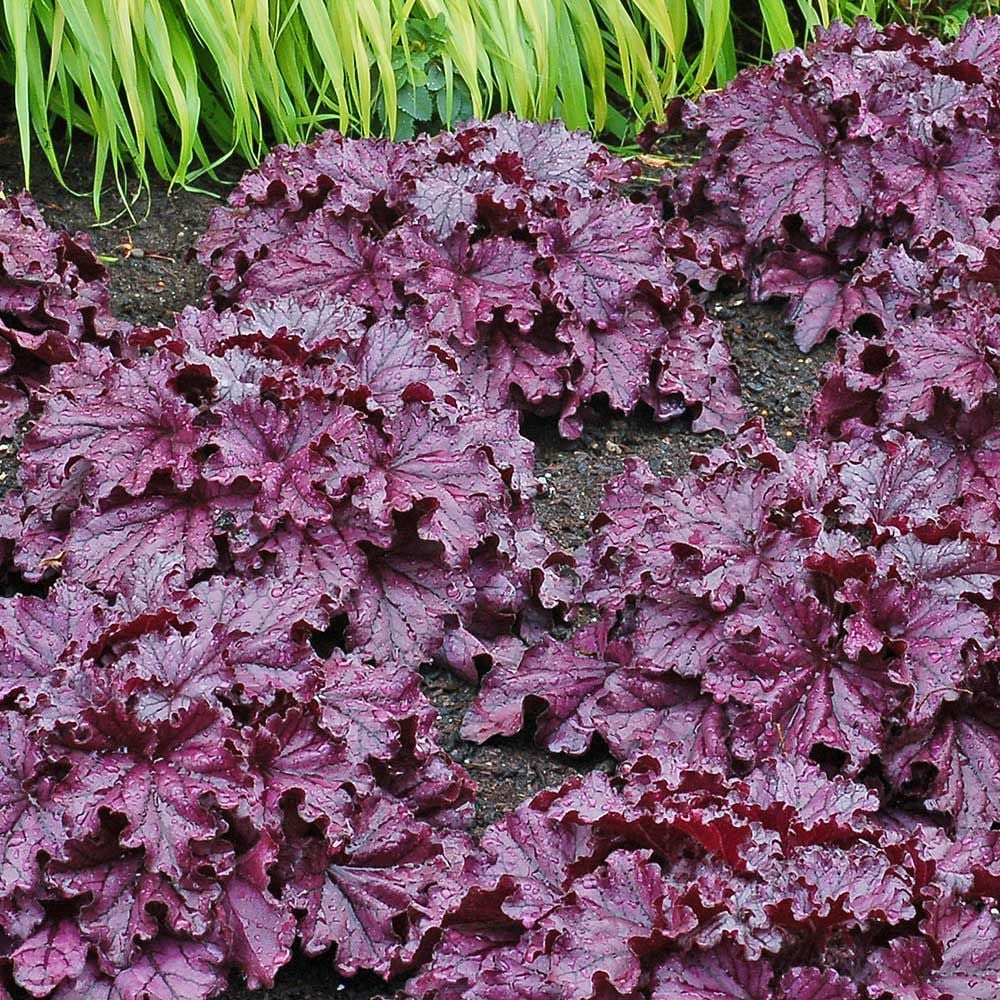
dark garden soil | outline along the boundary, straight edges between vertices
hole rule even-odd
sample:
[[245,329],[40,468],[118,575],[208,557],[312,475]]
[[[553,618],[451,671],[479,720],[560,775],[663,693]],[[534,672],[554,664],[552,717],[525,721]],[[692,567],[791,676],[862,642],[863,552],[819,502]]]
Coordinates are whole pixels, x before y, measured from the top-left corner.
[[[207,193],[169,192],[163,183],[155,184],[150,200],[140,199],[134,208],[135,218],[120,213],[114,221],[94,227],[91,199],[74,197],[58,185],[40,160],[34,164],[33,192],[50,225],[88,231],[110,270],[112,303],[118,314],[136,323],[168,323],[175,311],[200,302],[204,273],[187,253],[219,199]],[[586,538],[588,525],[599,505],[605,483],[620,472],[628,456],[642,456],[659,473],[683,473],[693,453],[717,445],[720,435],[694,435],[682,419],[663,426],[637,416],[588,430],[577,443],[559,442],[554,425],[536,424],[527,429],[537,444],[537,471],[545,489],[538,505],[542,522],[564,547],[572,549]],[[741,381],[748,413],[762,416],[772,437],[791,448],[801,435],[801,417],[817,385],[817,372],[831,355],[829,346],[801,356],[784,327],[778,310],[732,297],[713,301],[708,308],[725,327]],[[558,783],[576,770],[610,766],[610,758],[596,751],[581,760],[557,757],[534,748],[529,738],[494,740],[478,748],[459,738],[460,721],[475,692],[469,685],[441,671],[427,671],[424,688],[440,713],[441,744],[468,769],[480,787],[475,828],[480,831],[539,789]],[[379,981],[340,982],[327,959],[298,960],[285,969],[274,989],[252,993],[235,983],[224,1000],[309,1000],[334,997],[361,1000],[379,993]],[[16,142],[0,120],[0,182],[8,193],[24,186]],[[68,165],[67,181],[77,189],[89,193],[89,161],[81,153]],[[9,472],[10,443],[0,442],[0,491]],[[118,213],[117,200],[109,194],[103,202],[107,219]]]

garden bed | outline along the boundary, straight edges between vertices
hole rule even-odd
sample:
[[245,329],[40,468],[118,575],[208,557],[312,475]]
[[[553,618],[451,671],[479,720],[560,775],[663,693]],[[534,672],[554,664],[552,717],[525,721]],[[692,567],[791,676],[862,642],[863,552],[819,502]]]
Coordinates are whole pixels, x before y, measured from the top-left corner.
[[[782,1000],[992,997],[1000,990],[1000,797],[995,783],[1000,730],[1000,206],[1000,22],[972,22],[950,46],[899,29],[833,28],[807,53],[790,53],[642,134],[646,158],[626,164],[585,136],[504,115],[401,144],[324,134],[304,148],[276,147],[216,211],[210,198],[153,194],[140,222],[109,224],[81,240],[47,226],[32,198],[13,195],[1,206],[0,434],[19,438],[7,451],[0,537],[7,555],[0,618],[0,845],[8,863],[0,875],[1,976],[38,996],[207,997],[278,984],[276,995],[371,995],[387,987],[355,973],[369,969],[417,998],[766,996]],[[56,227],[86,220],[56,186],[36,184],[38,200]],[[745,303],[789,299],[793,335],[770,309]],[[86,188],[88,163],[81,159],[68,180]]]
[[[163,185],[155,183],[148,206],[142,200],[135,206],[136,223],[125,215],[108,224],[93,227],[90,200],[72,197],[49,176],[38,157],[32,192],[51,226],[89,232],[97,253],[108,259],[112,307],[117,315],[140,324],[168,323],[174,312],[201,301],[205,273],[188,252],[219,200],[209,195],[182,191],[168,193]],[[587,538],[589,522],[598,509],[605,484],[620,473],[628,456],[641,456],[660,474],[683,474],[692,455],[721,443],[723,436],[715,433],[692,434],[688,418],[659,425],[641,415],[587,428],[578,442],[561,441],[553,422],[529,417],[525,429],[536,444],[537,472],[545,487],[537,507],[543,525],[563,549],[571,550]],[[776,307],[746,303],[740,296],[715,296],[708,304],[709,312],[723,325],[738,373],[748,414],[761,416],[771,436],[789,449],[801,438],[802,415],[818,385],[818,372],[834,351],[829,343],[804,356],[794,345]],[[581,759],[554,755],[534,746],[529,737],[495,738],[478,747],[460,738],[458,731],[475,689],[446,672],[431,669],[424,674],[424,690],[438,711],[442,746],[469,771],[479,787],[474,832],[480,832],[542,788],[557,785],[575,771],[614,767],[611,757],[596,751]],[[275,988],[251,993],[237,983],[225,994],[226,1000],[317,1000],[321,997],[369,998],[385,986],[372,976],[340,983],[326,959],[296,960],[280,974]],[[21,165],[10,132],[0,144],[0,182],[8,193],[21,188]],[[68,170],[67,181],[76,191],[89,189],[88,166],[81,149]],[[109,196],[105,206],[109,218],[118,210]]]

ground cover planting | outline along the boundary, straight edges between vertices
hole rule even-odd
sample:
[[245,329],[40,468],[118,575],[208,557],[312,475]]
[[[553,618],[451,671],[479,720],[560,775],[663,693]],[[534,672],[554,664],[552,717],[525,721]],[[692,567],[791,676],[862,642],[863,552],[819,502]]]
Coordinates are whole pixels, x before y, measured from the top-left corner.
[[[0,203],[0,298],[5,432],[18,440],[16,483],[2,496],[3,587],[0,627],[0,996],[172,1000],[217,996],[234,974],[251,989],[269,986],[294,953],[326,955],[339,975],[375,972],[387,997],[498,1000],[986,1000],[1000,994],[1000,722],[996,636],[1000,614],[997,269],[1000,252],[998,22],[981,21],[946,46],[905,30],[839,29],[693,106],[675,106],[671,131],[648,136],[679,161],[658,187],[581,135],[503,117],[404,144],[326,136],[307,148],[279,150],[240,183],[198,243],[210,276],[206,301],[163,325],[125,322],[111,314],[105,271],[87,243],[50,231],[26,196]],[[683,473],[627,458],[578,551],[562,551],[542,527],[529,424],[584,443],[603,418],[633,412],[714,433]],[[744,410],[727,342],[707,303],[723,288],[788,300],[801,348],[840,332],[798,445],[787,452]],[[462,728],[470,742],[526,735],[551,752],[592,760],[605,747],[616,762],[542,791],[473,835],[475,780],[443,747],[420,668],[481,685]]]

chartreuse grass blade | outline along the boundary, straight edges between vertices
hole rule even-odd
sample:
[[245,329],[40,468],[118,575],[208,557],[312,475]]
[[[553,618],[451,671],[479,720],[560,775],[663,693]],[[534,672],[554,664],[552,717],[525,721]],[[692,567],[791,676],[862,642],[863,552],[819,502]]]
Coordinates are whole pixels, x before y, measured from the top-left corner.
[[776,51],[793,47],[796,41],[788,15],[784,0],[758,0],[771,51]]
[[14,68],[14,84],[15,108],[18,122],[20,146],[25,167],[25,185],[29,185],[30,179],[31,116],[32,69],[29,65],[28,40],[29,24],[32,12],[32,0],[4,0],[4,8],[7,27],[11,40]]
[[[12,87],[19,143],[28,176],[33,137],[57,175],[75,132],[92,136],[95,208],[108,170],[122,191],[129,178],[145,185],[149,168],[178,184],[188,183],[235,152],[253,162],[274,141],[296,142],[325,126],[363,133],[398,130],[400,86],[423,86],[429,57],[435,62],[441,119],[451,121],[461,83],[462,108],[480,118],[502,109],[537,118],[562,117],[571,126],[613,135],[621,142],[646,119],[662,116],[666,101],[677,93],[693,94],[731,79],[741,66],[808,38],[834,18],[908,19],[920,26],[952,33],[974,6],[970,0],[760,0],[731,7],[731,0],[0,0],[0,74]],[[55,118],[65,123],[66,138],[57,154],[50,128]],[[993,0],[980,0],[975,11],[995,11]]]
[[[562,0],[560,4],[560,25],[559,29],[560,47],[570,50],[574,56],[578,53],[585,91],[582,102],[577,94],[572,96],[573,106],[580,110],[589,106],[592,115],[591,126],[595,131],[602,132],[606,128],[608,112],[606,64],[604,45],[600,26],[590,3],[580,3],[573,0]],[[575,46],[566,46],[562,41],[570,36],[570,30],[577,41]],[[563,98],[564,105],[569,102],[565,94]]]
[[[494,104],[496,88],[491,61],[492,45],[497,44],[489,36],[492,3],[488,0],[420,0],[414,11],[429,19],[443,17],[447,39],[443,54],[446,72],[452,65],[469,89],[475,116],[484,117]],[[479,5],[482,1],[486,6],[485,16]]]

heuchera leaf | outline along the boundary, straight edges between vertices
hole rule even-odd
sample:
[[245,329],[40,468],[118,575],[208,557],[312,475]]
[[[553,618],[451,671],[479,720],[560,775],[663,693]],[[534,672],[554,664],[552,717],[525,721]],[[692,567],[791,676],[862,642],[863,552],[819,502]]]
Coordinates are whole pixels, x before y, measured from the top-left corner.
[[[109,491],[115,483],[134,497],[142,494],[157,471],[169,471],[177,486],[190,488],[196,473],[193,455],[203,443],[193,421],[197,410],[171,390],[168,383],[173,374],[172,366],[165,360],[147,370],[118,366],[107,370],[107,387],[98,395],[88,394],[78,399],[64,392],[54,396],[47,407],[45,422],[32,430],[32,465],[43,464],[46,469],[65,470],[71,463],[85,457],[107,475],[102,486]],[[107,493],[97,493],[96,499],[104,499]]]
[[137,1000],[141,997],[161,997],[165,1000],[181,1000],[186,997],[209,996],[218,991],[224,983],[219,966],[223,957],[221,948],[208,942],[192,941],[180,941],[164,936],[158,938],[136,956],[130,966],[114,979],[114,992],[125,1000]]
[[614,217],[608,215],[605,207],[597,203],[592,203],[571,212],[566,220],[555,221],[544,228],[538,247],[544,258],[551,262],[556,306],[573,308],[581,320],[606,329],[639,281],[658,282],[662,278],[657,266],[659,253],[655,219],[649,216],[642,206],[625,204]]
[[429,329],[446,339],[452,337],[465,344],[478,341],[478,324],[491,324],[496,311],[528,332],[540,307],[532,290],[536,279],[535,254],[526,246],[497,238],[483,240],[470,247],[468,232],[462,228],[444,244],[428,237],[420,226],[412,225],[395,230],[393,242],[384,244],[388,265],[407,293],[419,296],[426,302],[423,311]]
[[872,955],[868,980],[872,993],[887,991],[906,1000],[941,999],[948,997],[963,997],[978,1000],[994,995],[1000,983],[1000,968],[997,961],[996,942],[1000,929],[996,917],[989,909],[978,910],[951,898],[947,898],[936,904],[932,903],[920,929],[931,938],[931,942],[915,937],[897,939],[885,950]]
[[[878,165],[885,185],[876,201],[877,207],[890,216],[899,204],[912,216],[914,231],[930,238],[941,230],[961,239],[973,232],[973,220],[982,216],[994,201],[995,180],[1000,169],[997,150],[993,138],[979,131],[956,132],[948,140],[931,142],[900,137],[882,144],[878,153]],[[955,120],[944,123],[946,129]]]
[[853,227],[871,198],[871,169],[868,150],[864,144],[840,140],[834,117],[797,100],[779,103],[767,127],[751,133],[730,158],[742,192],[742,204],[755,206],[747,224],[747,238],[755,242],[767,237],[780,237],[785,220],[792,215],[799,219],[806,234],[819,242],[839,228]]
[[723,998],[737,1000],[769,1000],[774,995],[769,986],[774,975],[772,967],[766,960],[747,961],[733,947],[721,946],[696,957],[675,958],[666,962],[656,971],[650,996],[656,1000],[664,1000],[671,997],[686,1000],[712,1000]]
[[291,909],[273,897],[269,890],[270,879],[269,870],[277,860],[278,843],[265,832],[253,848],[241,857],[234,872],[224,886],[221,908],[224,913],[224,936],[231,950],[232,958],[243,970],[250,989],[273,985],[276,972],[289,960],[296,929],[296,921]]
[[935,472],[941,490],[951,491],[970,523],[977,507],[983,513],[978,528],[991,536],[998,472],[996,440],[1000,430],[1000,399],[998,379],[997,297],[990,262],[996,253],[997,236],[992,227],[978,227],[982,241],[977,247],[942,240],[914,269],[915,280],[896,284],[892,297],[893,318],[885,333],[877,339],[846,338],[840,343],[836,360],[823,371],[823,384],[809,415],[810,427],[829,438],[869,437],[874,428],[902,430],[923,439],[924,463]]
[[7,898],[17,889],[29,889],[35,887],[37,876],[36,864],[40,854],[56,852],[61,826],[57,812],[51,807],[46,794],[47,782],[38,774],[42,760],[41,753],[22,716],[13,712],[4,712],[0,717],[0,754],[2,758],[2,797],[0,801],[0,840],[3,846],[4,865],[0,872],[0,892]]
[[351,847],[332,850],[320,840],[314,840],[304,848],[301,866],[292,881],[295,904],[306,911],[302,927],[303,947],[307,954],[320,954],[336,943],[338,970],[349,975],[361,968],[370,968],[387,975],[399,967],[408,923],[416,921],[429,887],[445,878],[454,859],[444,852],[428,827],[402,812],[395,803],[373,797],[350,817]]
[[50,924],[20,945],[11,957],[15,970],[15,977],[19,985],[35,996],[44,996],[50,993],[66,979],[73,979],[82,973],[87,960],[87,946],[81,936],[79,928],[72,920],[65,919]]

